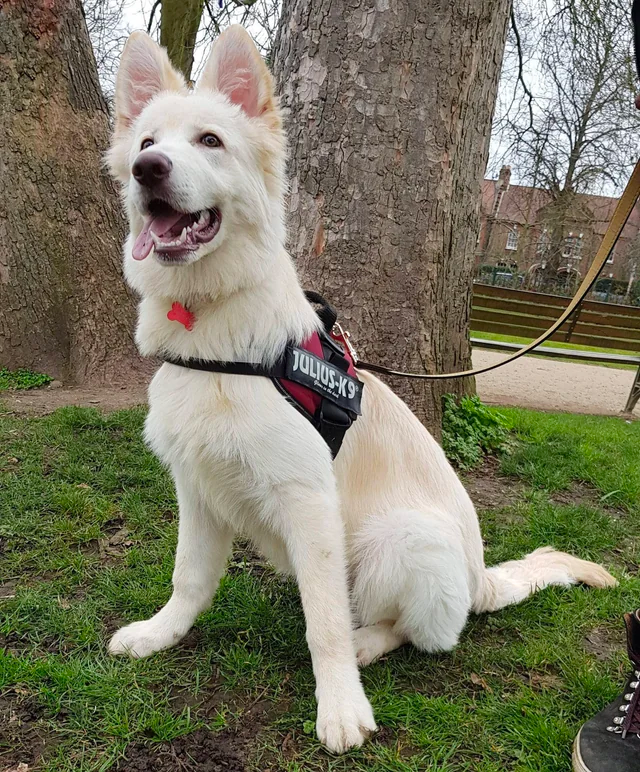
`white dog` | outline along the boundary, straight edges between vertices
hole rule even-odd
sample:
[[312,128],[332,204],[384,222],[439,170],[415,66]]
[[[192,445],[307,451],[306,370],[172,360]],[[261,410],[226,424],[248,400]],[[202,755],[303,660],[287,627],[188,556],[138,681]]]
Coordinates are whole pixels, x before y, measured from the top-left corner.
[[[236,534],[243,533],[281,570],[293,572],[299,585],[316,683],[318,737],[334,753],[359,745],[377,727],[357,669],[409,641],[428,653],[454,648],[470,612],[497,610],[551,584],[582,582],[599,588],[615,585],[615,579],[600,566],[545,547],[520,560],[486,569],[479,526],[472,502],[437,444],[401,400],[377,379],[363,371],[363,414],[349,431],[335,462],[321,436],[265,377],[204,372],[164,363],[150,385],[146,440],[173,473],[179,504],[179,535],[171,600],[155,616],[120,629],[110,641],[110,652],[143,657],[178,643],[213,599]],[[270,363],[277,359],[287,343],[299,344],[319,327],[318,317],[304,295],[284,245],[285,141],[271,76],[246,31],[232,26],[219,37],[195,91],[190,91],[161,48],[143,33],[133,33],[125,47],[117,80],[115,132],[108,160],[113,174],[121,182],[131,231],[123,252],[126,279],[141,296],[137,340],[143,355]],[[188,319],[167,318],[175,303],[188,310]],[[360,626],[353,630],[351,608]]]

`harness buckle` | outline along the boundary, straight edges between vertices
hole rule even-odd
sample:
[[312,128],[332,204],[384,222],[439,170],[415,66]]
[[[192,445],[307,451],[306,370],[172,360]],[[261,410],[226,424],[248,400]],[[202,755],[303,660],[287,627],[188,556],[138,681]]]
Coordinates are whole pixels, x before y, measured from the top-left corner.
[[358,363],[358,356],[356,351],[350,340],[351,337],[350,332],[343,329],[339,322],[336,321],[333,326],[331,335],[335,339],[343,343],[343,344],[352,358],[354,365]]

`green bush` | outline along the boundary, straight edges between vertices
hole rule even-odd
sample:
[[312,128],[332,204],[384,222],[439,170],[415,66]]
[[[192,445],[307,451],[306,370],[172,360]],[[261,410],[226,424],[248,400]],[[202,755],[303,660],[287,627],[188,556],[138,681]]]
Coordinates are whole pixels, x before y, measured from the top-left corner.
[[19,369],[14,371],[10,371],[4,367],[0,369],[0,391],[11,389],[28,389],[40,387],[46,385],[52,381],[51,377],[45,374],[37,373],[24,369]]
[[479,464],[484,455],[494,453],[505,448],[509,438],[509,428],[504,416],[483,404],[476,395],[463,397],[458,401],[454,394],[443,395],[442,447],[451,462],[462,469],[469,469]]

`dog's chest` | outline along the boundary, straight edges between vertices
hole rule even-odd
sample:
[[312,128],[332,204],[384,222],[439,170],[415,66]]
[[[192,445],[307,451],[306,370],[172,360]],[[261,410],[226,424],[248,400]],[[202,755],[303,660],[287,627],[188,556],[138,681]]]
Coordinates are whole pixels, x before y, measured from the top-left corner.
[[149,390],[149,402],[150,408],[145,429],[146,438],[154,451],[168,464],[189,464],[192,468],[205,461],[210,465],[215,460],[234,456],[240,446],[246,444],[246,429],[248,416],[258,398],[251,393],[261,384],[238,384],[237,377],[194,371],[165,364],[154,377]]
[[201,484],[217,477],[216,484],[220,487],[257,491],[304,477],[311,479],[318,454],[325,456],[327,451],[323,441],[311,426],[284,398],[267,378],[200,372],[165,364],[154,377],[149,390],[150,409],[145,428],[145,438],[155,453],[172,468],[186,470],[193,481],[198,478]]

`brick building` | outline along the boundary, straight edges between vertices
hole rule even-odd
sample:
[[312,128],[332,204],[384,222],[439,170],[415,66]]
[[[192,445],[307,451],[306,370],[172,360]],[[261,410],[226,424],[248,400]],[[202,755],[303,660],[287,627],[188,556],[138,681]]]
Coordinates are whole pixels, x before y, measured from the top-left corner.
[[[501,266],[514,273],[531,275],[545,260],[545,251],[549,248],[554,212],[551,196],[543,189],[510,184],[511,167],[503,166],[497,180],[484,180],[482,187],[481,222],[476,251],[476,266],[484,265]],[[580,194],[575,197],[562,225],[564,236],[563,261],[561,271],[579,278],[586,272],[597,250],[617,202],[616,198]],[[601,275],[626,282],[640,278],[640,207],[636,205],[609,261]]]

